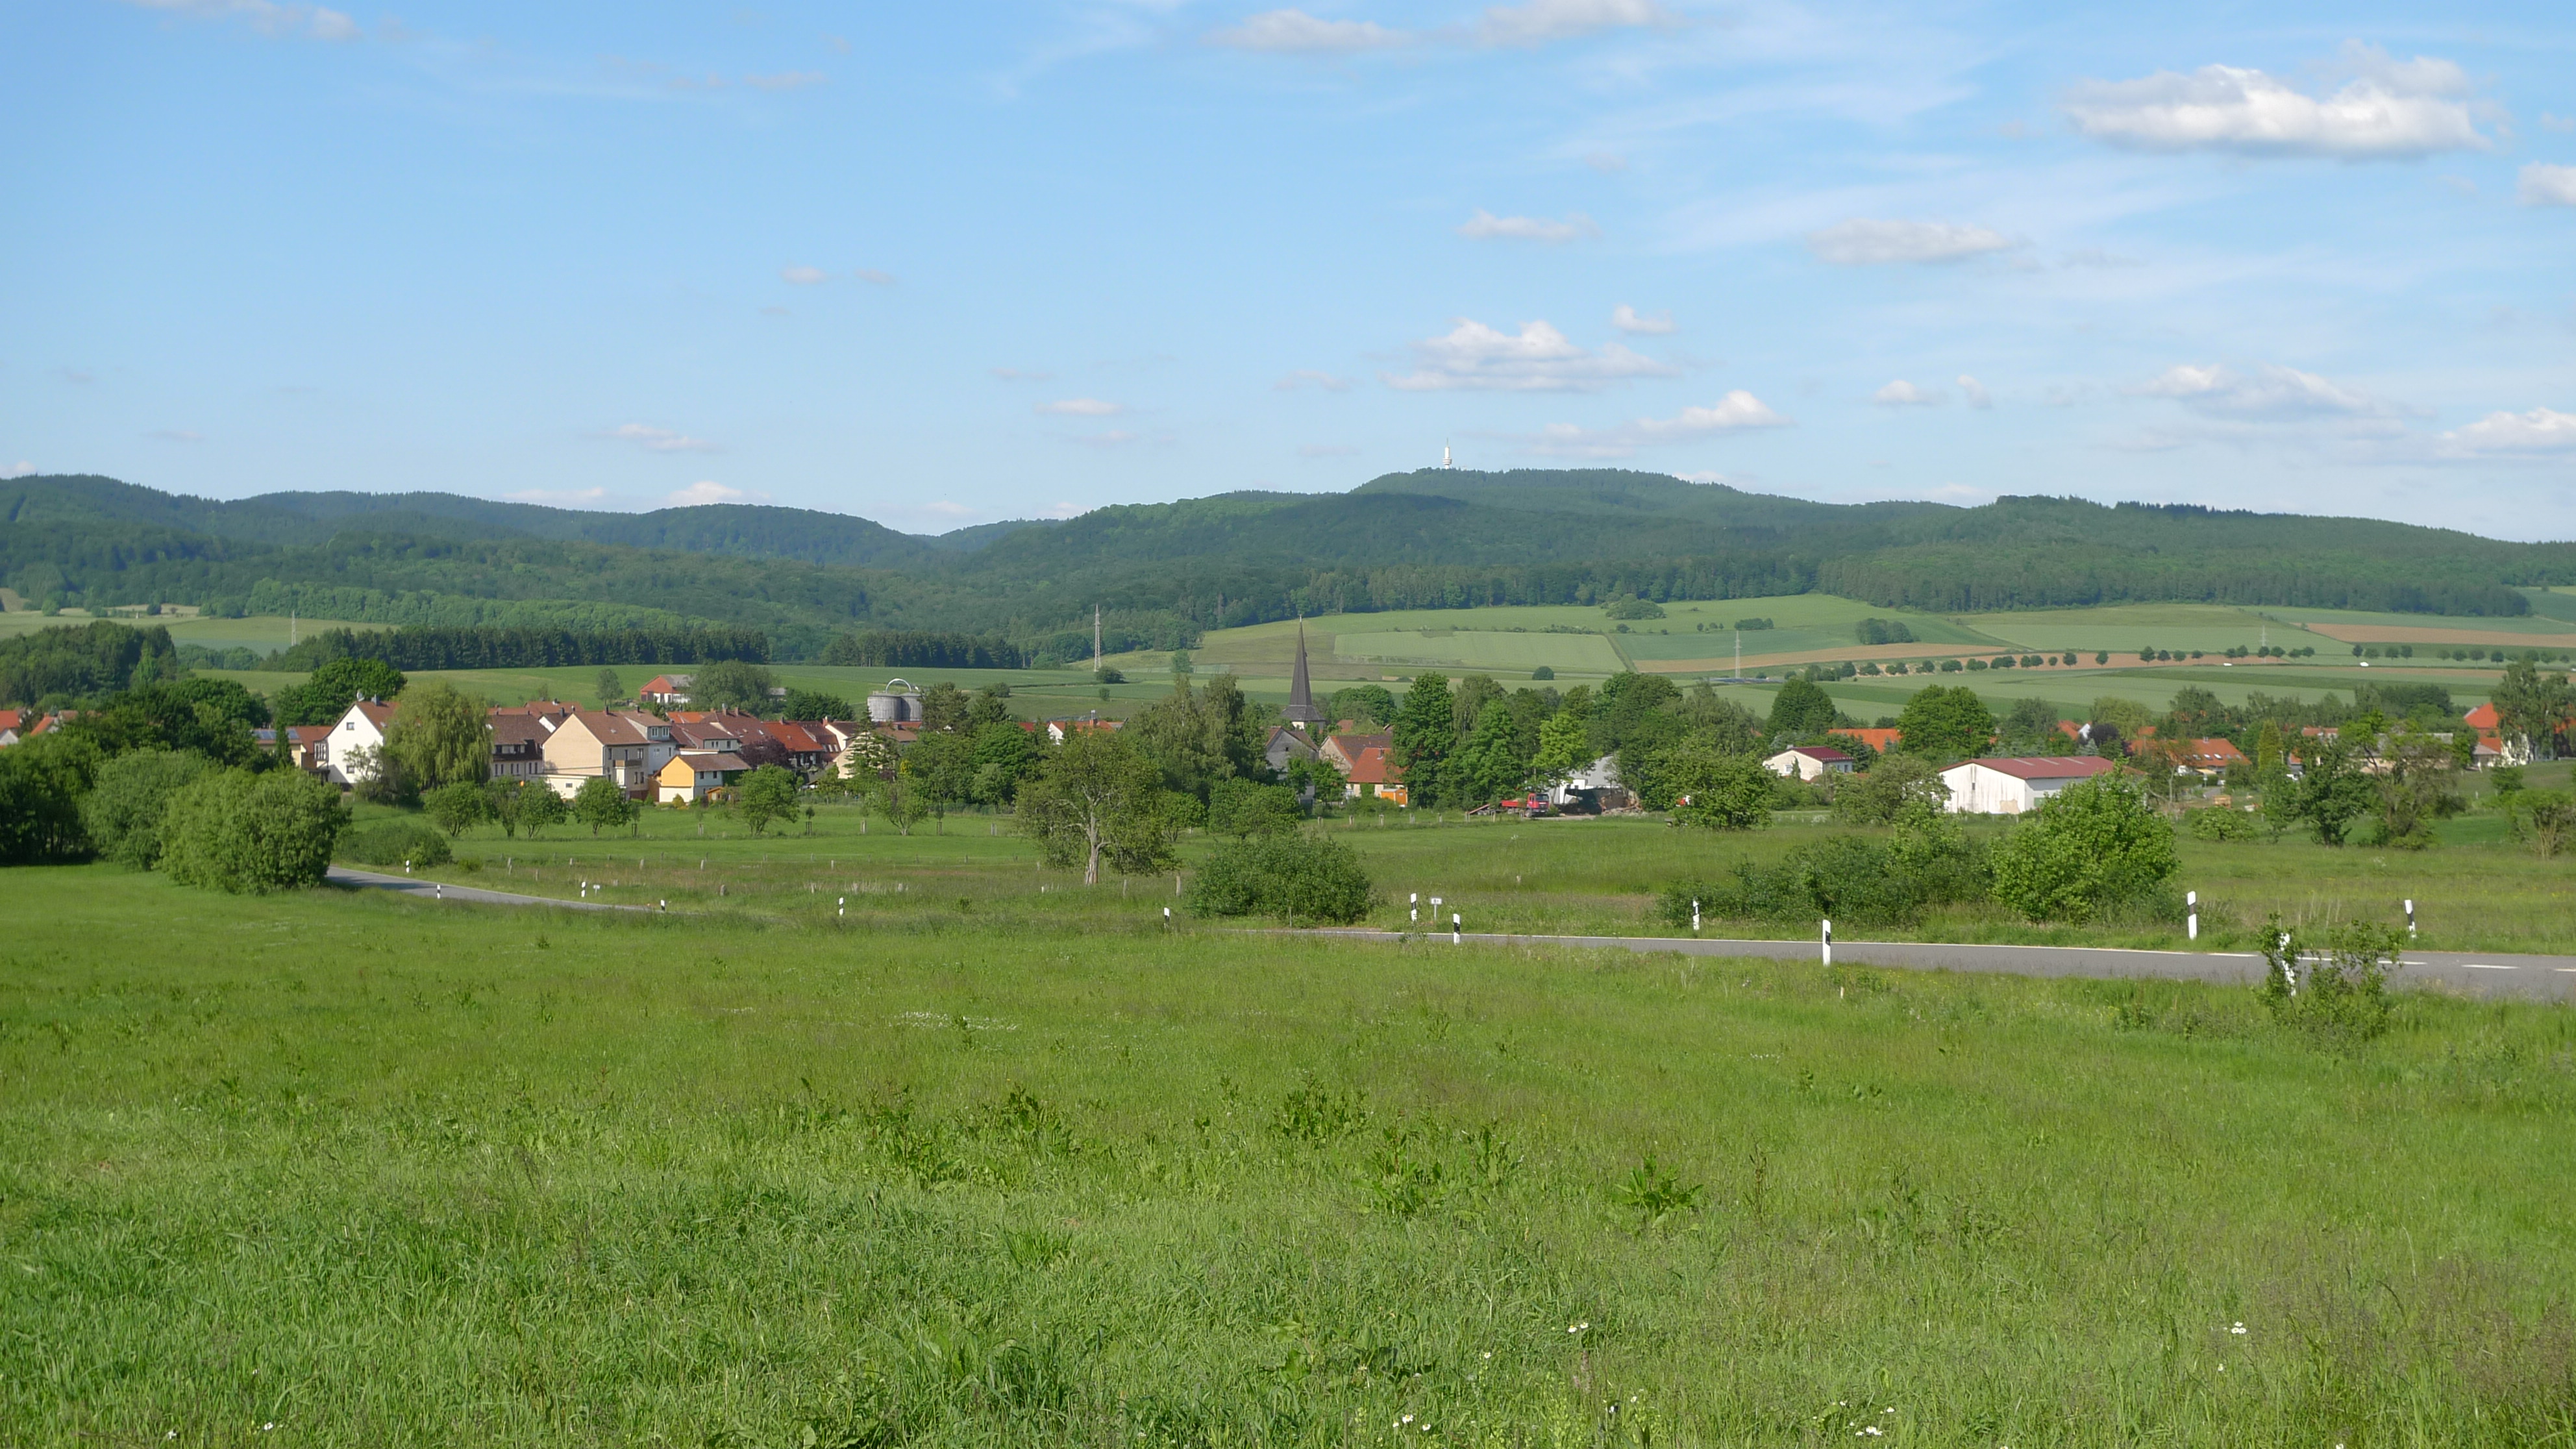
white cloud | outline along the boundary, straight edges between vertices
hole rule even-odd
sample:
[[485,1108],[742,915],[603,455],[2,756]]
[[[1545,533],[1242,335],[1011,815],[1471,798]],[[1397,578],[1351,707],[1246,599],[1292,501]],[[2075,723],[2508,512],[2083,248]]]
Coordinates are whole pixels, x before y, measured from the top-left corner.
[[773,92],[784,92],[827,83],[828,78],[820,72],[790,71],[768,76],[747,74],[743,77],[744,83],[757,89]]
[[1071,519],[1081,516],[1091,510],[1082,505],[1067,501],[1060,501],[1044,511],[1038,516],[1056,519]]
[[32,463],[23,459],[13,464],[0,468],[0,478],[12,479],[32,475],[38,471]]
[[1916,406],[1937,406],[1946,402],[1946,395],[1936,389],[1924,389],[1904,379],[1895,379],[1884,385],[1873,394],[1873,401],[1876,405],[1891,407]]
[[2539,118],[2539,122],[2543,129],[2561,133],[2576,132],[2576,117],[2562,117],[2544,111]]
[[1593,170],[1605,174],[1613,174],[1626,171],[1629,164],[1625,157],[1614,152],[1599,149],[1584,156],[1584,164]]
[[2576,166],[2554,165],[2534,162],[2524,165],[2519,172],[2518,196],[2522,204],[2532,206],[2576,206]]
[[1035,404],[1034,411],[1043,414],[1091,417],[1102,417],[1118,415],[1126,411],[1124,406],[1115,402],[1092,398],[1071,398]]
[[1613,342],[1594,352],[1575,345],[1544,320],[1525,323],[1517,334],[1507,333],[1470,319],[1459,318],[1450,333],[1413,343],[1418,370],[1404,377],[1382,376],[1387,385],[1403,390],[1592,391],[1609,384],[1635,378],[1679,375],[1679,368],[1643,356]]
[[701,480],[666,496],[665,502],[670,506],[685,507],[735,502],[758,496],[711,480]]
[[1330,392],[1346,392],[1351,385],[1349,380],[1324,371],[1309,369],[1300,369],[1280,378],[1274,385],[1276,391],[1295,391],[1309,385]]
[[1615,28],[1673,28],[1683,23],[1678,15],[1651,0],[1530,0],[1522,5],[1489,7],[1480,19],[1476,31],[1479,43],[1495,46],[1533,46]]
[[1988,389],[1972,375],[1962,374],[1956,378],[1956,384],[1972,408],[1983,410],[1993,407],[1993,399]]
[[1140,441],[1140,435],[1131,431],[1113,430],[1102,433],[1076,436],[1070,440],[1084,445],[1102,449],[1113,449]]
[[2495,412],[2478,421],[2438,435],[2442,451],[2455,456],[2480,456],[2502,454],[2576,454],[2576,414],[2537,406],[2526,413]]
[[651,451],[660,453],[721,451],[713,443],[671,430],[635,423],[629,423],[610,430],[600,436],[635,442]]
[[1728,392],[1715,405],[1687,407],[1674,417],[1637,419],[1605,429],[1585,429],[1569,424],[1550,424],[1530,444],[1535,451],[1551,455],[1602,458],[1625,457],[1643,446],[1693,441],[1738,431],[1793,426],[1792,420],[1779,414],[1751,393],[1740,389]]
[[862,268],[854,271],[853,276],[858,280],[879,286],[893,286],[897,279],[890,273],[878,269]]
[[2170,398],[2206,416],[2245,421],[2277,421],[2321,417],[2388,418],[2405,411],[2397,404],[2336,383],[2318,375],[2272,364],[2259,365],[2251,375],[2240,374],[2220,364],[2175,366],[2132,391],[2139,396]]
[[1641,316],[1631,305],[1622,304],[1614,309],[1610,323],[1616,330],[1634,335],[1669,335],[1678,330],[1669,312]]
[[1209,33],[1205,38],[1208,44],[1266,53],[1316,55],[1348,55],[1403,46],[1415,38],[1409,34],[1364,21],[1322,19],[1293,8],[1257,13],[1239,24]]
[[274,3],[270,0],[125,0],[139,8],[212,20],[239,19],[265,34],[280,36],[301,36],[328,41],[353,41],[362,38],[361,30],[347,14],[325,7]]
[[1809,234],[1806,240],[1818,259],[1838,265],[1870,265],[1948,262],[2015,248],[2016,243],[2002,234],[1981,226],[1934,222],[1869,219],[1851,219]]
[[921,505],[916,511],[934,514],[951,518],[959,518],[975,516],[979,510],[949,500],[940,500]]
[[2164,70],[2138,80],[2081,83],[2061,103],[2078,132],[2114,145],[2156,151],[2220,150],[2251,154],[2326,156],[2349,160],[2419,157],[2443,151],[2487,149],[2492,142],[2477,130],[2465,75],[2456,64],[2430,57],[2398,63],[2373,47],[2348,43],[2339,59],[2352,78],[2330,95],[2313,95],[2261,70],[2212,64],[2187,75]]
[[830,274],[819,268],[802,265],[790,265],[782,268],[779,274],[782,280],[794,285],[805,286],[818,285],[828,280]]
[[1523,216],[1498,217],[1480,208],[1471,219],[1456,229],[1459,235],[1473,239],[1506,238],[1533,240],[1551,244],[1561,243],[1582,237],[1599,235],[1599,227],[1586,215],[1571,212],[1563,221]]

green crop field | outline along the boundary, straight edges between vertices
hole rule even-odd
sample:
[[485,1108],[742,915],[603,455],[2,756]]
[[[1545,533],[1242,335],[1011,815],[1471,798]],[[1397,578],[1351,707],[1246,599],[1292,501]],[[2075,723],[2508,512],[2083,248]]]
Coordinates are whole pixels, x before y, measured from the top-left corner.
[[1418,946],[996,918],[948,899],[858,928],[771,915],[569,916],[335,892],[228,899],[96,867],[0,871],[8,969],[0,974],[0,1438],[12,1443],[1459,1444],[2553,1444],[2576,1432],[2565,1184],[2576,1170],[2576,1015],[2409,995],[2388,1037],[2341,1052],[2269,1025],[2246,989],[1889,973],[1861,967]]
[[[254,616],[243,618],[196,617],[193,611],[147,618],[133,609],[115,613],[115,621],[139,627],[167,627],[174,642],[219,649],[246,647],[265,653],[287,648],[291,633],[303,638],[325,629],[370,627],[329,620],[304,619],[296,622],[284,616]],[[0,615],[0,638],[51,628],[85,625],[93,621],[89,615],[76,609],[51,618],[33,610],[13,609]]]

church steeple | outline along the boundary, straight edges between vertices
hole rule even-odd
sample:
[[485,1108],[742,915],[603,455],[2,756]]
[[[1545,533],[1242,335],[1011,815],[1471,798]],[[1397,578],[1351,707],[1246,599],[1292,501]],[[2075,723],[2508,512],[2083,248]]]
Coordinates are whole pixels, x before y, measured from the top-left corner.
[[1292,725],[1310,729],[1324,720],[1313,699],[1305,637],[1301,619],[1298,629],[1297,645],[1291,680],[1291,691],[1285,718]]

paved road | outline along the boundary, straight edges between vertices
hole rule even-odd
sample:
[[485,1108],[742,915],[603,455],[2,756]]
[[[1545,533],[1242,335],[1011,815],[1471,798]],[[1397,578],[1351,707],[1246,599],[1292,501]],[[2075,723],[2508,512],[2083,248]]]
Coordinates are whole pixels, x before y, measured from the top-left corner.
[[[1848,941],[1838,939],[1833,946],[1833,962],[1844,965],[2103,978],[2152,978],[2250,984],[2259,980],[2264,967],[2260,955],[2075,947]],[[2576,1001],[2576,957],[2430,952],[2409,952],[2392,983],[2402,986],[2439,987],[2463,994],[2552,1001]],[[1690,938],[1516,935],[1464,933],[1461,942],[1492,945],[1543,945],[1699,955],[1819,960],[1819,942]],[[1451,933],[1405,933],[1353,930],[1312,933],[1391,942],[1418,939],[1446,945]]]
[[448,883],[433,882],[405,875],[365,871],[334,865],[328,871],[329,882],[350,887],[384,889],[423,898],[483,904],[522,906],[548,906],[575,910],[648,912],[648,907],[522,895]]

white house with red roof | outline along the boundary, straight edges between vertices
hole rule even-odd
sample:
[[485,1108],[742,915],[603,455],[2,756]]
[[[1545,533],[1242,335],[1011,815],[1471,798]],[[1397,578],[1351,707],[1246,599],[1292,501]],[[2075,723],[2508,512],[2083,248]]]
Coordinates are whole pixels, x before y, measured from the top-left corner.
[[686,674],[673,675],[658,675],[643,686],[637,694],[640,702],[667,706],[689,702],[693,676]]
[[1993,757],[1970,760],[1940,772],[1940,779],[1950,792],[1946,807],[1952,813],[2024,814],[2073,784],[2119,770],[2119,762],[2096,756],[2044,756],[2040,757]]
[[1844,751],[1828,746],[1793,746],[1766,758],[1764,764],[1776,774],[1812,782],[1829,774],[1850,773],[1856,768],[1857,761]]
[[1401,777],[1401,771],[1390,761],[1388,749],[1369,745],[1360,749],[1345,774],[1345,797],[1356,799],[1365,795],[1387,800],[1400,807],[1409,805],[1409,792]]
[[359,699],[331,727],[315,759],[325,777],[346,787],[374,777],[396,707],[371,699]]

